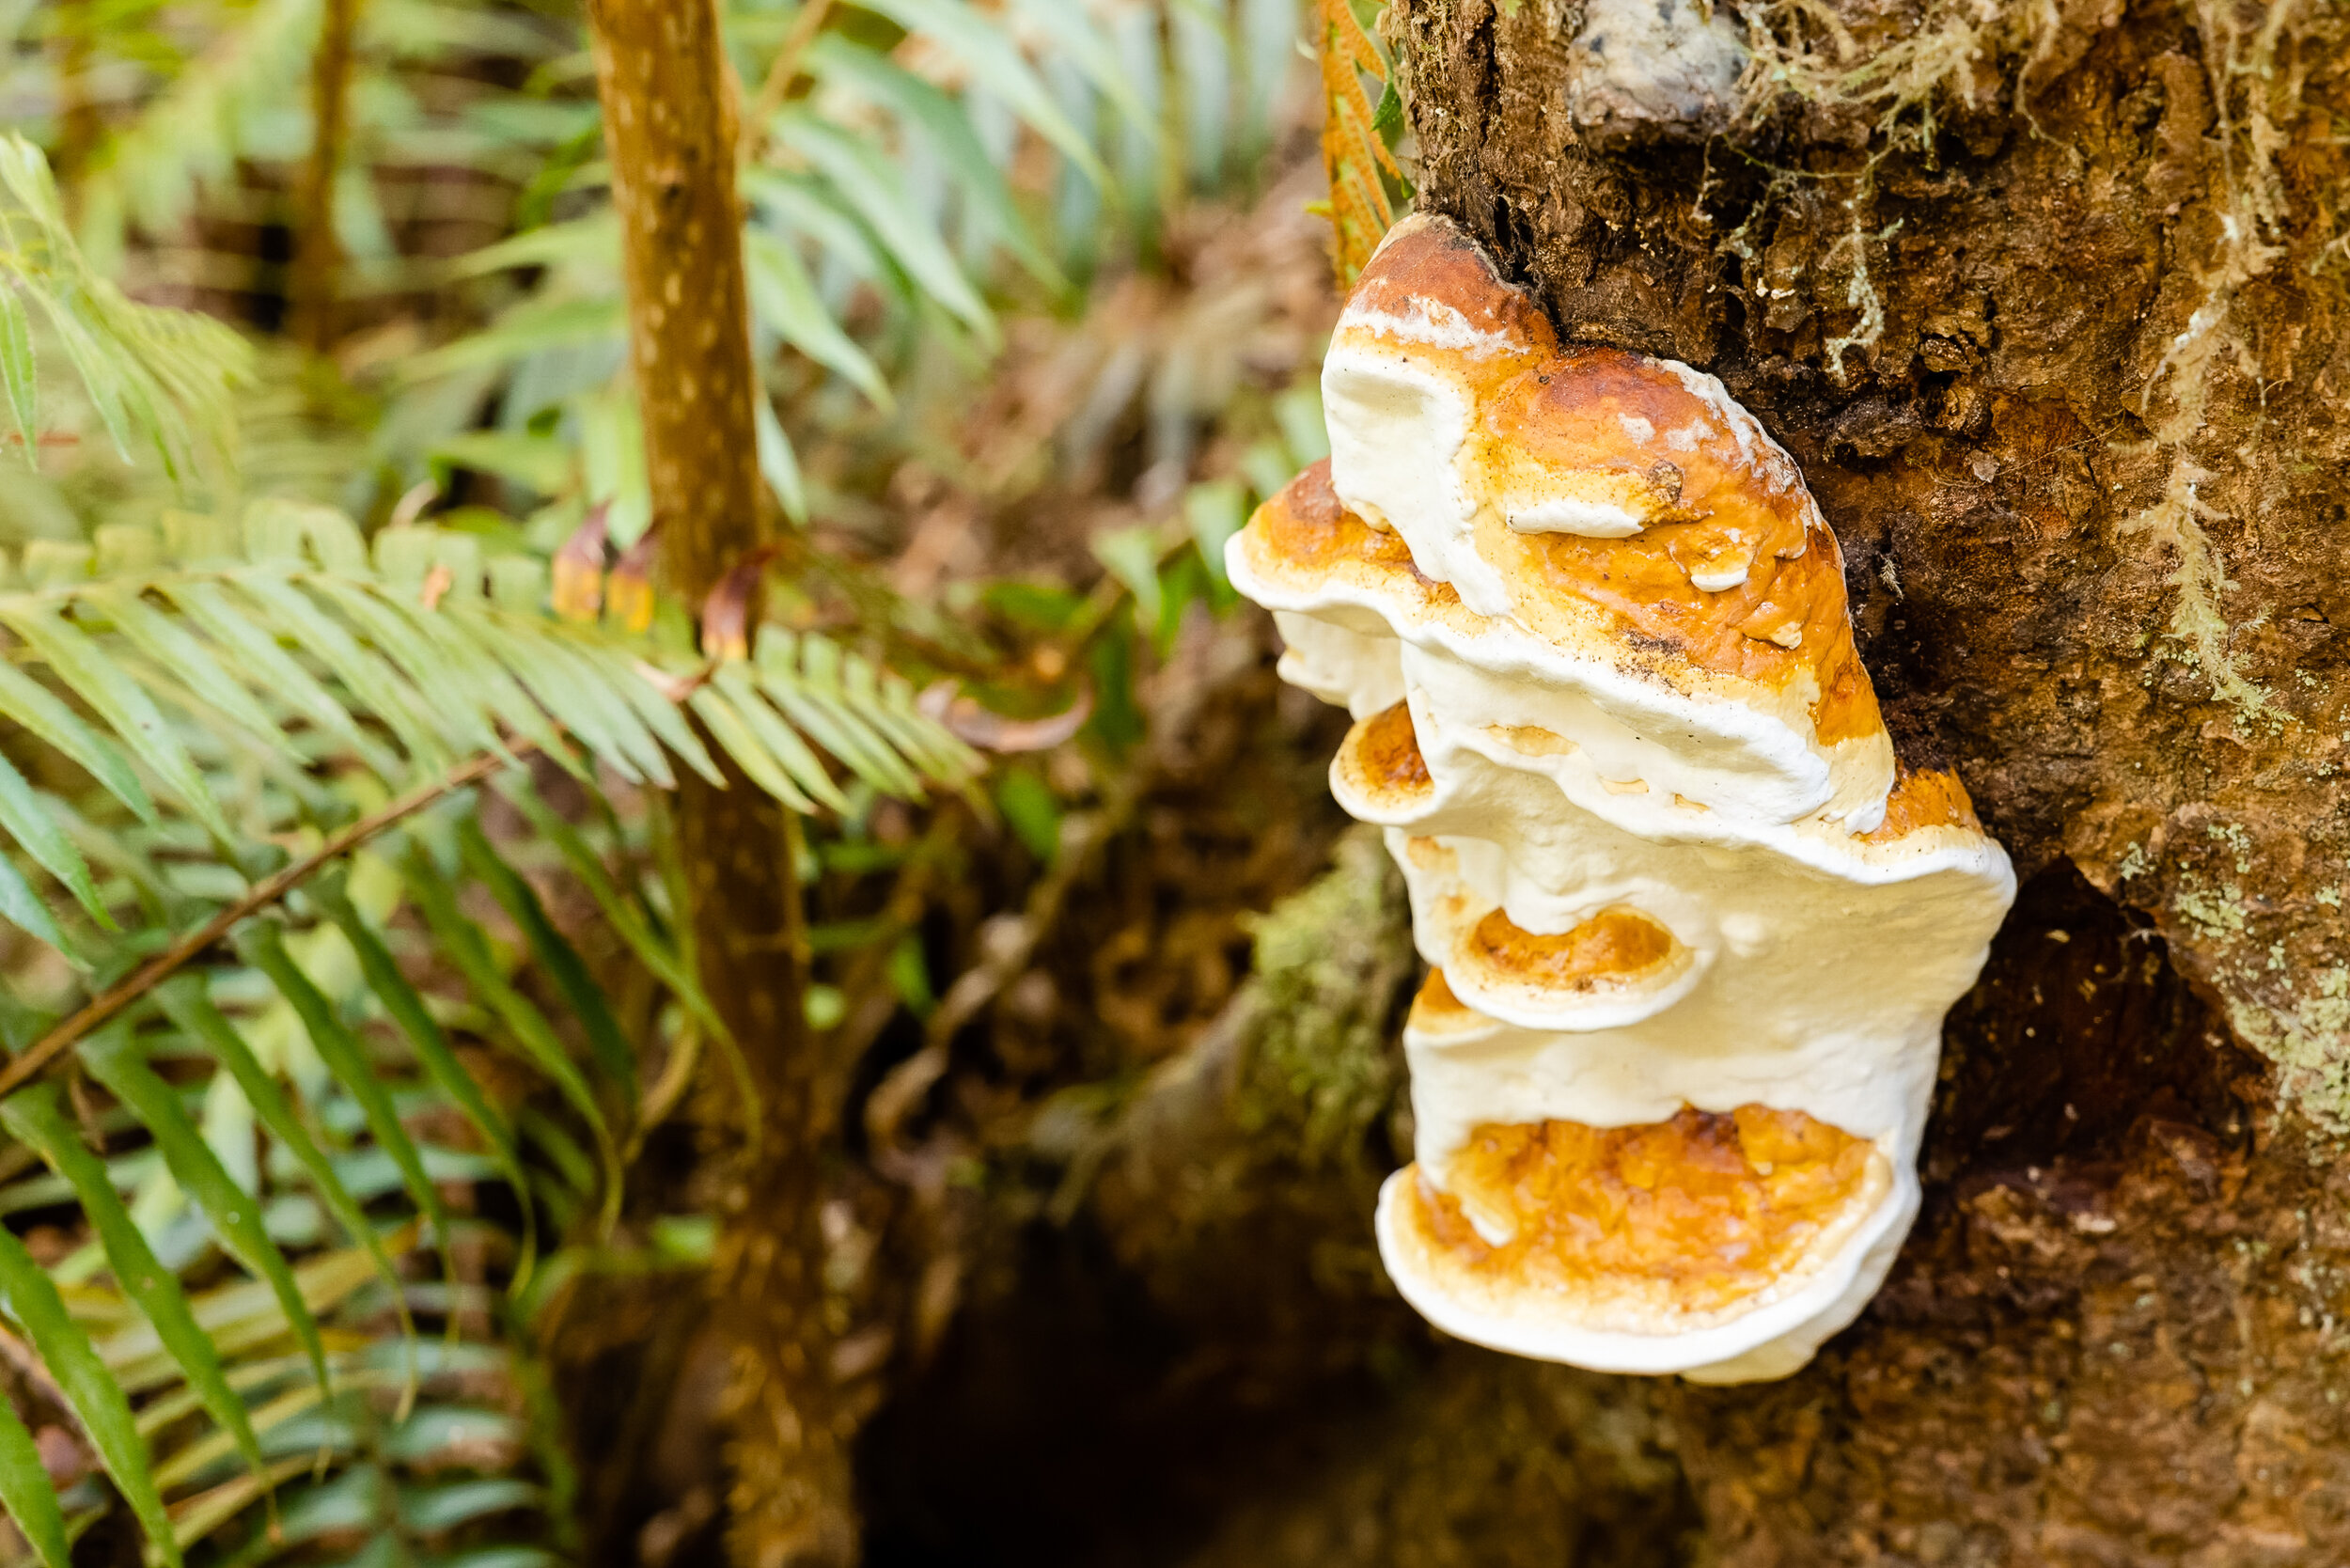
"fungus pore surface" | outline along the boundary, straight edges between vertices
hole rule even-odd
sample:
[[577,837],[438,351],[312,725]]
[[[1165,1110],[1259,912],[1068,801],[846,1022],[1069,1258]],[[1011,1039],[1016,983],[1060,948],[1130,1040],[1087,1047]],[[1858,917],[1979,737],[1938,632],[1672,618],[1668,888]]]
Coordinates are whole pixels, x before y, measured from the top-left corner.
[[1434,970],[1405,1028],[1418,1157],[1383,1189],[1376,1227],[1398,1288],[1439,1327],[1495,1348],[1591,1367],[1727,1381],[1785,1375],[1858,1311],[1882,1280],[1919,1201],[1914,1167],[1945,1011],[1972,981],[2014,890],[2007,857],[1982,832],[1956,776],[1900,764],[1853,643],[1838,545],[1791,460],[1711,376],[1666,360],[1559,342],[1548,321],[1447,220],[1414,216],[1397,226],[1349,297],[1323,376],[1332,454],[1262,506],[1227,550],[1234,585],[1274,611],[1287,644],[1280,672],[1356,718],[1332,766],[1332,790],[1351,814],[1382,825],[1412,894],[1415,941]]

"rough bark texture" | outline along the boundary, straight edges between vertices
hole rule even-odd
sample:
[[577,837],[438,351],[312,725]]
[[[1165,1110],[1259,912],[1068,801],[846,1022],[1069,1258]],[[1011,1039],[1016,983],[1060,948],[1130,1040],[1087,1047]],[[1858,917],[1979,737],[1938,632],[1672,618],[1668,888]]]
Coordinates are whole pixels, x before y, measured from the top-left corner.
[[[802,1011],[805,938],[786,819],[780,808],[737,776],[719,791],[682,766],[676,804],[680,848],[689,876],[696,956],[704,985],[741,1046],[757,1097],[756,1137],[712,1153],[728,1165],[721,1188],[722,1233],[712,1274],[716,1326],[732,1361],[725,1404],[731,1419],[728,1542],[736,1560],[762,1568],[851,1560],[856,1534],[822,1293],[823,1150],[833,1118]],[[736,149],[731,83],[709,0],[603,0],[592,6],[598,75],[631,310],[631,361],[643,420],[648,476],[666,586],[695,604],[761,542],[748,327],[734,174]],[[724,1137],[746,1111],[731,1078],[715,1068],[703,1080],[717,1101],[703,1121]]]
[[[1927,1161],[1928,1204],[1890,1284],[1862,1320],[1799,1377],[1749,1389],[1653,1388],[1720,1563],[2328,1564],[2350,1560],[2350,1422],[2337,1372],[2350,1236],[2335,1151],[2350,1053],[2350,948],[2340,918],[2350,804],[2343,777],[2345,354],[2340,118],[2350,105],[2338,19],[2316,5],[1950,6],[1833,0],[1859,59],[1917,63],[1955,29],[1963,45],[1932,71],[1939,131],[1923,149],[1920,102],[1834,102],[1866,82],[1762,102],[1725,134],[1665,102],[1578,127],[1569,107],[1574,59],[1606,49],[1565,0],[1410,0],[1390,15],[1421,164],[1420,203],[1466,223],[1546,305],[1567,336],[1667,354],[1716,372],[1796,457],[1842,541],[1864,654],[1905,752],[1955,762],[2027,884],[1981,987],[1953,1013]],[[1804,80],[1782,11],[1769,51]]]

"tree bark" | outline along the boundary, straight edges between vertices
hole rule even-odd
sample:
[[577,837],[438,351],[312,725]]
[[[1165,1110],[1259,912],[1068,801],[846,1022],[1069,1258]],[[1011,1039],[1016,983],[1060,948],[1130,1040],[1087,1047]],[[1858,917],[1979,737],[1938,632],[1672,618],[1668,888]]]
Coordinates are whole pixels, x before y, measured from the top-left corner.
[[[856,1538],[840,1405],[832,1385],[822,1288],[823,1149],[832,1120],[803,1012],[804,930],[787,822],[782,809],[729,769],[728,789],[718,790],[680,765],[679,839],[691,884],[693,932],[702,982],[748,1058],[757,1136],[721,1153],[722,1231],[713,1271],[715,1312],[731,1355],[729,1546],[736,1560],[760,1568],[852,1560]],[[624,244],[631,349],[663,574],[670,590],[696,605],[763,541],[746,303],[735,181],[734,89],[710,0],[599,0],[591,6],[600,95]],[[731,1098],[705,1122],[721,1138],[744,1109]]]
[[[2299,2],[1952,7],[1829,0],[1853,53],[1822,39],[1810,100],[1782,95],[1751,113],[1642,86],[1639,30],[1604,0],[1405,0],[1389,18],[1421,164],[1420,203],[1462,221],[1546,305],[1566,337],[1662,353],[1715,372],[1794,455],[1842,541],[1862,651],[1906,756],[1955,763],[2026,884],[1982,984],[1952,1014],[1926,1165],[1927,1205],[1890,1283],[1861,1321],[1796,1378],[1747,1388],[1656,1388],[1719,1563],[2327,1564],[2350,1560],[2350,1413],[2338,1386],[2350,1235],[2335,1139],[2350,1103],[2350,951],[2339,908],[2350,859],[2342,464],[2350,449],[2340,393],[2350,337],[2341,236],[2345,147],[2329,127],[2350,105],[2339,14]],[[1740,38],[1798,82],[1789,7]],[[1934,93],[1856,101],[1900,72],[1846,74],[1870,61],[1913,68]]]

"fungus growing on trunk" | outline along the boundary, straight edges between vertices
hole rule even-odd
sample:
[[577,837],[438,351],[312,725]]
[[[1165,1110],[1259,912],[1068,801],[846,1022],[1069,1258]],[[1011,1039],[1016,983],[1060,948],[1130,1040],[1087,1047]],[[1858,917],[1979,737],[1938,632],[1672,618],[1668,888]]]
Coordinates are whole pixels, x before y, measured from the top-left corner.
[[1542,313],[1449,221],[1416,216],[1395,227],[1347,302],[1323,375],[1332,454],[1264,505],[1227,550],[1232,582],[1273,611],[1287,644],[1280,673],[1356,717],[1332,768],[1332,790],[1351,815],[1382,825],[1410,889],[1416,942],[1434,970],[1406,1027],[1418,1159],[1386,1182],[1376,1220],[1383,1259],[1403,1294],[1440,1328],[1495,1348],[1600,1369],[1734,1381],[1785,1375],[1856,1315],[1881,1281],[1919,1204],[1915,1163],[1946,1010],[1972,982],[2014,890],[2007,857],[1982,832],[1954,775],[1902,768],[1854,648],[1838,546],[1791,460],[1710,375],[1611,348],[1560,347]]

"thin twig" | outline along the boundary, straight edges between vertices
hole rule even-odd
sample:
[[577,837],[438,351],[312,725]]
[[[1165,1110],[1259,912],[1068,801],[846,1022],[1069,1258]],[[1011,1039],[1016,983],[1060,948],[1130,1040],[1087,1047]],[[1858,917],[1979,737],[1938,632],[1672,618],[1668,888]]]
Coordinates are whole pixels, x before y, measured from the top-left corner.
[[833,0],[804,0],[783,43],[761,84],[742,133],[746,151],[754,157],[767,135],[767,123],[782,104],[798,77],[804,57],[828,15]]
[[922,1047],[889,1071],[866,1102],[865,1120],[876,1164],[886,1171],[910,1169],[897,1141],[900,1125],[948,1070],[955,1036],[1027,968],[1040,945],[1056,931],[1073,887],[1100,851],[1129,825],[1143,792],[1134,772],[1113,782],[1098,810],[1065,818],[1054,865],[1033,887],[1020,916],[997,917],[981,930],[981,957],[949,985],[926,1022]]
[[419,810],[509,764],[525,747],[518,742],[506,753],[487,753],[466,761],[436,780],[419,786],[328,838],[317,850],[253,885],[243,896],[55,1026],[0,1073],[0,1096],[8,1093],[44,1070],[52,1061],[212,947],[243,920],[284,897],[317,870]]

